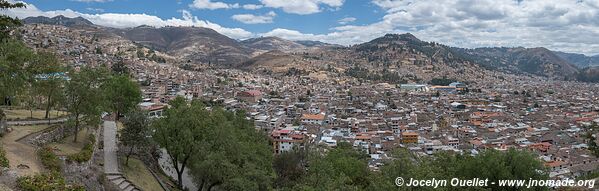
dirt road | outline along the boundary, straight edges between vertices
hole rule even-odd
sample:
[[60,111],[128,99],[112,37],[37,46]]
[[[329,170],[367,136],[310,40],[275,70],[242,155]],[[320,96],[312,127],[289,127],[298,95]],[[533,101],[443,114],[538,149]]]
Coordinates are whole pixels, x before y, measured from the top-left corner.
[[41,172],[43,168],[36,153],[36,147],[27,143],[24,140],[20,141],[16,141],[21,138],[33,133],[38,132],[48,127],[49,126],[43,125],[39,125],[37,126],[13,126],[13,131],[7,134],[1,139],[2,145],[5,151],[10,164],[10,169],[15,171],[19,176],[28,175],[32,175]]

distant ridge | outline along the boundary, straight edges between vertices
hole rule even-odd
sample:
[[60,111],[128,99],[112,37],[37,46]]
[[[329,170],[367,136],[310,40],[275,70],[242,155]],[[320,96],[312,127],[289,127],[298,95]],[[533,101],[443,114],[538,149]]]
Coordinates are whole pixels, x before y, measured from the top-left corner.
[[283,39],[279,37],[260,37],[258,38],[253,38],[242,41],[241,40],[241,44],[250,48],[255,49],[267,51],[277,50],[285,52],[288,51],[294,51],[301,50],[307,48],[307,47],[303,45],[289,40]]
[[[297,63],[301,58],[284,53],[289,52],[309,50],[316,55],[328,54],[327,60],[334,62],[357,63],[372,65],[371,67],[388,67],[392,65],[400,69],[404,63],[411,63],[415,69],[423,69],[433,73],[430,77],[436,72],[458,73],[464,70],[473,69],[473,66],[515,74],[529,74],[558,79],[570,80],[577,79],[583,81],[593,78],[597,69],[583,69],[599,65],[599,56],[591,56],[551,51],[543,47],[531,48],[515,47],[511,48],[503,47],[477,48],[472,49],[453,47],[434,42],[426,42],[419,39],[411,33],[399,34],[388,34],[367,42],[348,47],[316,41],[292,41],[277,37],[263,37],[237,41],[219,33],[213,29],[198,27],[152,27],[145,25],[124,29],[118,29],[98,26],[81,17],[71,18],[60,16],[51,18],[40,16],[27,18],[23,20],[26,24],[37,24],[62,25],[68,27],[96,27],[100,31],[118,35],[124,38],[147,47],[161,51],[190,63],[205,63],[223,67],[250,66],[272,66],[276,64],[268,59],[273,59],[290,63]],[[249,60],[260,55],[257,59]]]
[[599,66],[599,55],[591,56],[587,56],[583,54],[569,53],[557,51],[554,51],[554,53],[563,59],[573,64],[574,64],[580,68],[584,68],[588,67]]
[[190,61],[212,64],[217,64],[226,66],[230,66],[248,60],[252,50],[244,46],[237,41],[219,33],[212,29],[200,27],[163,27],[159,28],[144,26],[138,26],[138,27],[126,29],[113,29],[114,33],[132,41],[143,45],[152,49],[158,50],[183,59]]
[[500,48],[477,48],[473,49],[453,48],[455,52],[459,52],[464,57],[476,63],[491,69],[496,69],[513,72],[521,72],[543,76],[565,79],[572,79],[579,70],[576,66],[558,56],[551,51],[543,47],[531,48],[518,47],[514,48],[498,47]]
[[68,27],[83,26],[97,26],[93,24],[93,23],[86,19],[82,17],[69,18],[61,15],[54,17],[51,18],[42,16],[34,17],[29,17],[22,20],[26,24],[39,24],[56,25],[60,25]]
[[308,40],[300,40],[296,41],[293,41],[299,44],[303,45],[307,47],[343,47],[342,45],[326,43],[324,42]]

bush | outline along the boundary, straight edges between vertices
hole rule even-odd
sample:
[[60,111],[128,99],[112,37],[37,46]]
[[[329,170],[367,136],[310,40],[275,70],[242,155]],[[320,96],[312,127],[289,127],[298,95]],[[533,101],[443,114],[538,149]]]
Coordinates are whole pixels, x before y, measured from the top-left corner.
[[95,141],[95,136],[92,134],[90,134],[88,141],[79,153],[73,154],[68,156],[68,160],[80,163],[89,161],[91,159],[93,152],[93,148]]
[[61,164],[60,160],[54,153],[52,148],[48,147],[42,147],[38,152],[38,154],[41,160],[42,165],[48,170],[57,172],[61,171]]
[[67,184],[64,178],[57,172],[53,172],[46,174],[39,174],[34,176],[30,176],[20,177],[17,180],[17,184],[20,189],[24,191],[52,191],[56,190],[67,191],[83,191],[86,189],[81,186],[75,185],[71,185]]
[[2,147],[0,145],[0,167],[4,167],[8,168],[9,166],[9,161],[6,157],[6,153]]

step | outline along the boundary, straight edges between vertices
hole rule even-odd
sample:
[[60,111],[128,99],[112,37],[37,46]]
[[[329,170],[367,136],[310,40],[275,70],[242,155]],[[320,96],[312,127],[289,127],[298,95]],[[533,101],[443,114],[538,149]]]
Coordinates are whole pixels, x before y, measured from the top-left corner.
[[122,183],[118,185],[120,189],[124,189],[130,185],[132,185],[127,181],[123,181]]
[[130,185],[123,190],[125,191],[131,191],[136,190],[135,186],[133,186],[132,184]]
[[118,178],[111,181],[117,185],[119,185],[123,182],[126,181],[123,177],[119,177],[121,178]]
[[107,179],[110,181],[123,177],[120,175],[107,175]]

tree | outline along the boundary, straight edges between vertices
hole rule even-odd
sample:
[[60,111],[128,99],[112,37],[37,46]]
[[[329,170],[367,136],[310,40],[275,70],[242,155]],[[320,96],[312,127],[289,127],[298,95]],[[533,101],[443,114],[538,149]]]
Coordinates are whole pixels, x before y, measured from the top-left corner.
[[191,159],[200,152],[207,142],[203,141],[210,136],[206,133],[208,122],[207,118],[197,116],[208,116],[208,112],[204,108],[202,104],[196,101],[189,104],[182,97],[178,97],[170,102],[171,107],[164,112],[164,117],[156,120],[152,124],[154,131],[153,139],[161,147],[165,149],[177,174],[178,187],[183,190],[182,178],[183,172],[189,164]]
[[[394,180],[398,177],[411,178],[422,180],[435,178],[448,180],[452,178],[458,178],[463,180],[476,178],[485,179],[489,178],[489,182],[498,182],[498,180],[512,180],[516,179],[523,180],[546,180],[548,177],[547,171],[541,162],[532,154],[526,151],[520,151],[513,149],[503,152],[492,149],[484,151],[475,156],[444,152],[438,153],[431,157],[420,157],[413,154],[409,151],[405,149],[397,149],[390,154],[395,159],[388,162],[382,167],[380,173],[373,174],[374,181],[369,190],[386,190],[397,189],[394,185]],[[525,188],[515,188],[501,187],[489,183],[488,187],[470,188],[467,190],[529,190]],[[410,189],[419,190],[439,190],[439,188],[425,187],[417,187],[407,188],[403,187],[399,189],[410,190]],[[531,190],[548,190],[544,187],[534,187]],[[449,188],[445,190],[453,190]]]
[[441,116],[439,120],[439,125],[441,129],[445,129],[449,127],[450,123],[449,122],[445,117]]
[[[505,152],[494,150],[494,149],[485,151],[474,157],[468,156],[465,157],[461,160],[456,160],[456,164],[452,165],[456,168],[454,176],[466,179],[471,178],[488,178],[490,182],[497,182],[500,180],[526,180],[530,179],[537,180],[545,180],[549,178],[548,175],[547,170],[540,160],[539,160],[532,154],[526,151],[519,151],[514,149],[510,149]],[[500,187],[497,185],[489,185],[490,190],[520,190],[521,188],[516,187],[510,188],[504,187]],[[547,190],[547,187],[534,187],[530,190]]]
[[592,123],[591,125],[587,127],[587,132],[585,135],[585,137],[588,143],[589,148],[588,148],[594,156],[599,157],[599,147],[597,143],[597,138],[595,134],[596,134],[599,129],[599,125],[596,123]]
[[135,108],[137,104],[141,101],[142,97],[140,88],[138,84],[125,75],[117,75],[111,77],[104,85],[103,89],[105,90],[105,97],[108,102],[108,108],[112,111],[116,113],[116,120],[120,119],[119,118],[120,114],[126,113],[130,111]]
[[[18,19],[14,18],[4,15],[0,15],[0,40],[3,41],[10,37],[10,32],[15,28],[21,26],[22,22]],[[0,0],[0,10],[3,10],[17,8],[25,8],[25,4],[20,2],[16,3],[12,3],[5,0]]]
[[23,91],[29,79],[30,75],[28,74],[27,63],[31,63],[35,54],[32,50],[28,48],[21,42],[16,40],[11,39],[9,40],[3,40],[0,44],[0,97],[2,98],[5,105],[10,105],[14,101],[13,99]]
[[126,165],[128,165],[128,161],[134,150],[141,148],[148,145],[149,141],[148,137],[150,137],[151,133],[149,126],[150,123],[147,117],[147,113],[138,109],[135,109],[128,113],[123,123],[124,127],[121,132],[120,138],[123,145],[129,147],[129,150],[126,155]]
[[116,75],[129,75],[129,70],[126,66],[123,60],[119,60],[119,61],[112,65],[111,68],[112,73]]
[[294,189],[305,190],[365,190],[370,184],[369,176],[371,175],[368,167],[367,160],[368,158],[366,154],[352,148],[350,144],[345,142],[341,142],[337,146],[324,156],[320,155],[315,155],[309,159],[307,175],[303,179],[300,184],[294,186]]
[[267,136],[255,130],[252,123],[245,118],[245,112],[229,112],[217,107],[207,111],[201,101],[186,102],[181,96],[170,102],[171,107],[165,111],[165,117],[158,119],[151,124],[155,132],[153,138],[161,147],[165,149],[176,172],[179,188],[182,188],[182,174],[187,167],[199,190],[212,190],[216,188],[224,190],[269,190],[272,185],[274,174],[272,168],[272,149],[268,142]]
[[33,110],[37,107],[38,103],[36,99],[38,94],[37,89],[36,91],[36,86],[32,85],[30,81],[26,87],[24,92],[21,93],[23,94],[19,94],[19,100],[21,100],[21,103],[24,103],[26,109],[27,108],[30,112],[30,118],[33,118]]
[[289,187],[299,183],[300,180],[307,174],[306,167],[308,162],[309,154],[311,154],[309,150],[303,149],[294,148],[292,151],[284,152],[276,156],[273,162],[273,166],[275,171],[277,175],[277,179],[275,181],[275,187],[280,188]]
[[[68,124],[72,126],[77,134],[82,123],[89,126],[100,124],[100,116],[104,105],[104,101],[101,88],[106,79],[107,71],[101,68],[96,69],[92,68],[84,67],[78,72],[72,71],[70,76],[71,80],[66,83],[65,88],[65,105],[71,116],[69,120]],[[74,136],[74,142],[77,142],[77,136]]]
[[32,85],[34,88],[35,86],[36,95],[43,97],[45,101],[45,119],[49,118],[49,115],[52,108],[63,100],[64,97],[62,89],[64,84],[65,78],[65,70],[60,62],[57,57],[53,53],[45,52],[39,52],[36,57],[34,64],[31,65],[32,68],[29,70],[33,72],[32,78],[36,79]]
[[241,112],[236,113],[225,111],[220,108],[214,108],[207,117],[209,118],[209,126],[205,133],[209,135],[205,141],[207,147],[202,147],[201,154],[195,155],[189,168],[192,176],[195,182],[198,186],[199,190],[212,190],[216,188],[219,190],[270,190],[274,176],[272,166],[272,149],[268,142],[268,138],[261,132],[256,131],[252,123],[245,119],[245,113]]
[[25,75],[25,83],[23,89],[25,91],[18,94],[22,101],[29,110],[30,112],[30,117],[33,118],[33,110],[39,108],[37,107],[46,99],[46,114],[45,118],[48,118],[50,109],[60,97],[61,82],[63,73],[59,73],[62,71],[62,67],[56,57],[52,53],[44,52],[39,52],[34,54],[27,64],[25,64],[23,75]]
[[435,78],[431,79],[430,84],[435,85],[446,86],[450,84],[451,83],[457,81],[454,79],[452,79],[445,77],[441,78]]

